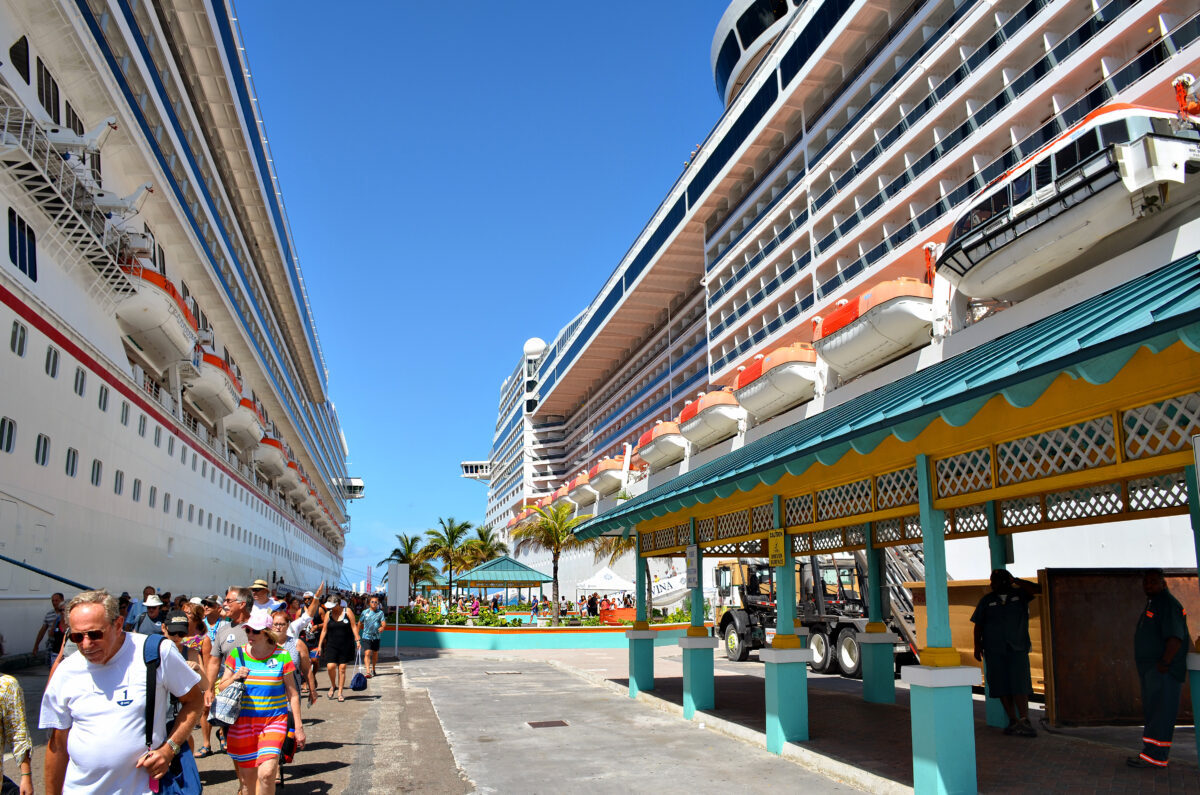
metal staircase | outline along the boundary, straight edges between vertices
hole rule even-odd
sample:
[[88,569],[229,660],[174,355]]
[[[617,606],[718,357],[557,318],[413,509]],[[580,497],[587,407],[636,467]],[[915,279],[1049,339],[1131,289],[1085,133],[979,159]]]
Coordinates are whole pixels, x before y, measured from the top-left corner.
[[52,236],[65,265],[86,263],[97,276],[88,291],[95,296],[116,303],[126,296],[136,294],[137,288],[120,268],[121,253],[126,244],[126,235],[110,223],[106,213],[97,207],[90,188],[68,160],[54,148],[35,118],[8,92],[0,91],[0,167],[23,191],[32,205],[38,208],[51,222]]
[[[923,582],[925,578],[925,569],[921,547],[915,546],[897,546],[884,548],[884,567],[890,613],[906,642],[914,649],[918,648],[915,620],[915,613],[911,592],[902,585],[906,582]],[[867,565],[865,555],[860,551],[855,551],[855,557],[862,571],[866,571]]]

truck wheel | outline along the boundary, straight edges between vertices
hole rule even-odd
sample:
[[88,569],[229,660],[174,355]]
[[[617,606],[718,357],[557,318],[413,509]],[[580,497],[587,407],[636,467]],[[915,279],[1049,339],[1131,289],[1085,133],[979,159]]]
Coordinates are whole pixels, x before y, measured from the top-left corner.
[[749,648],[745,638],[740,635],[738,631],[735,623],[731,623],[726,629],[724,641],[726,655],[728,660],[740,662],[744,661],[748,658]]
[[854,627],[847,627],[842,629],[838,636],[836,648],[836,654],[839,665],[846,676],[854,678],[861,676],[861,651],[859,643],[856,638],[856,631]]
[[812,652],[812,659],[809,664],[812,671],[816,673],[825,673],[829,671],[832,663],[832,655],[828,638],[824,630],[813,630],[809,637],[809,647]]

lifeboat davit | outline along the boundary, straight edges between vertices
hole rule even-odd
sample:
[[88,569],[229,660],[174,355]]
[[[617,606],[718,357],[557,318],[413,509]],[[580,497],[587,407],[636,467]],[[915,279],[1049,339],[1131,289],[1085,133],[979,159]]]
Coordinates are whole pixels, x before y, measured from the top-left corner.
[[115,310],[120,329],[135,345],[152,366],[160,372],[176,362],[191,358],[193,350],[198,342],[198,324],[195,316],[171,281],[154,269],[137,266],[121,266],[137,291],[120,301]]
[[653,470],[660,469],[683,459],[687,448],[687,441],[681,433],[678,424],[674,422],[659,422],[655,427],[640,436],[637,452]]
[[252,397],[243,396],[235,409],[226,419],[226,431],[241,450],[248,451],[257,447],[265,430],[266,422]]
[[[936,265],[937,271],[967,297],[1021,300],[1128,250],[1193,216],[1200,197],[1200,179],[1194,178],[1200,167],[1200,123],[1185,110],[1191,106],[1185,89],[1179,113],[1118,103],[1099,108],[982,191],[955,223]],[[1176,92],[1182,88],[1183,76],[1176,80]]]
[[283,489],[286,494],[291,495],[298,493],[303,487],[303,476],[299,469],[299,465],[294,460],[289,460],[283,472],[279,478],[278,485]]
[[738,373],[734,385],[734,394],[739,404],[759,421],[764,420],[811,399],[815,393],[817,378],[816,352],[809,343],[798,343],[776,349],[764,357],[758,357]]
[[577,505],[589,505],[595,502],[597,495],[590,485],[589,472],[583,472],[575,478],[570,481],[567,493],[568,499]]
[[920,280],[902,278],[876,284],[870,291],[852,300],[839,301],[837,307],[824,317],[814,319],[814,350],[830,367],[844,378],[856,376],[929,343],[933,319],[932,288]]
[[688,403],[681,412],[679,419],[679,429],[683,436],[700,450],[735,435],[747,416],[746,410],[740,406],[735,396],[730,391],[713,391],[701,395],[695,400]]
[[623,483],[624,460],[622,455],[615,458],[605,458],[592,467],[588,474],[590,487],[600,496],[606,496],[619,490]]
[[275,478],[280,476],[286,468],[287,458],[282,441],[267,433],[262,438],[259,445],[254,452],[254,459],[260,470],[269,478]]

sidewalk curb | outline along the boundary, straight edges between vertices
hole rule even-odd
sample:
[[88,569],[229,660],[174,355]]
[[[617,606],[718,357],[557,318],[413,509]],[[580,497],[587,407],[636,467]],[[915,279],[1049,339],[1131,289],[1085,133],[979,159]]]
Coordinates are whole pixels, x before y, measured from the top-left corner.
[[[823,755],[795,743],[786,743],[780,756],[822,776],[874,793],[886,793],[890,795],[912,795],[912,788]],[[702,711],[691,722],[761,749],[766,749],[766,734]],[[585,681],[604,687],[628,698],[628,689],[600,675],[574,667],[557,660],[546,660],[548,664]],[[664,712],[683,717],[683,707],[657,697],[651,692],[639,692],[635,700]]]

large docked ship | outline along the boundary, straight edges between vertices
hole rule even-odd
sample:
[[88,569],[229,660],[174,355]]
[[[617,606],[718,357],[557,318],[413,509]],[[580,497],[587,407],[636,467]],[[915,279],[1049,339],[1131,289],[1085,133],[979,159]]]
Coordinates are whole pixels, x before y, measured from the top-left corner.
[[[719,22],[711,49],[712,74],[725,112],[591,302],[548,343],[532,338],[503,389],[489,460],[462,463],[462,475],[488,481],[487,523],[502,530],[525,520],[532,506],[568,503],[580,514],[604,514],[622,502],[771,434],[1092,296],[1200,249],[1200,159],[1193,74],[1200,68],[1200,21],[1194,4],[1172,0],[912,0],[734,0]],[[1184,517],[1163,515],[1138,521],[1137,534],[1113,522],[1014,536],[1018,570],[1045,565],[1170,565],[1190,558],[1191,532]],[[987,576],[986,539],[950,545],[952,576]],[[564,564],[567,587],[596,569],[590,552]],[[1200,418],[1200,397],[1180,409]]]
[[7,220],[7,256],[0,268],[0,322],[7,345],[0,355],[0,605],[9,652],[26,650],[51,593],[77,584],[137,593],[147,584],[177,593],[205,594],[261,577],[287,588],[340,580],[348,501],[362,494],[362,481],[346,473],[347,448],[328,389],[328,376],[232,7],[227,0],[130,3],[114,0],[6,0],[0,7],[0,194]]

